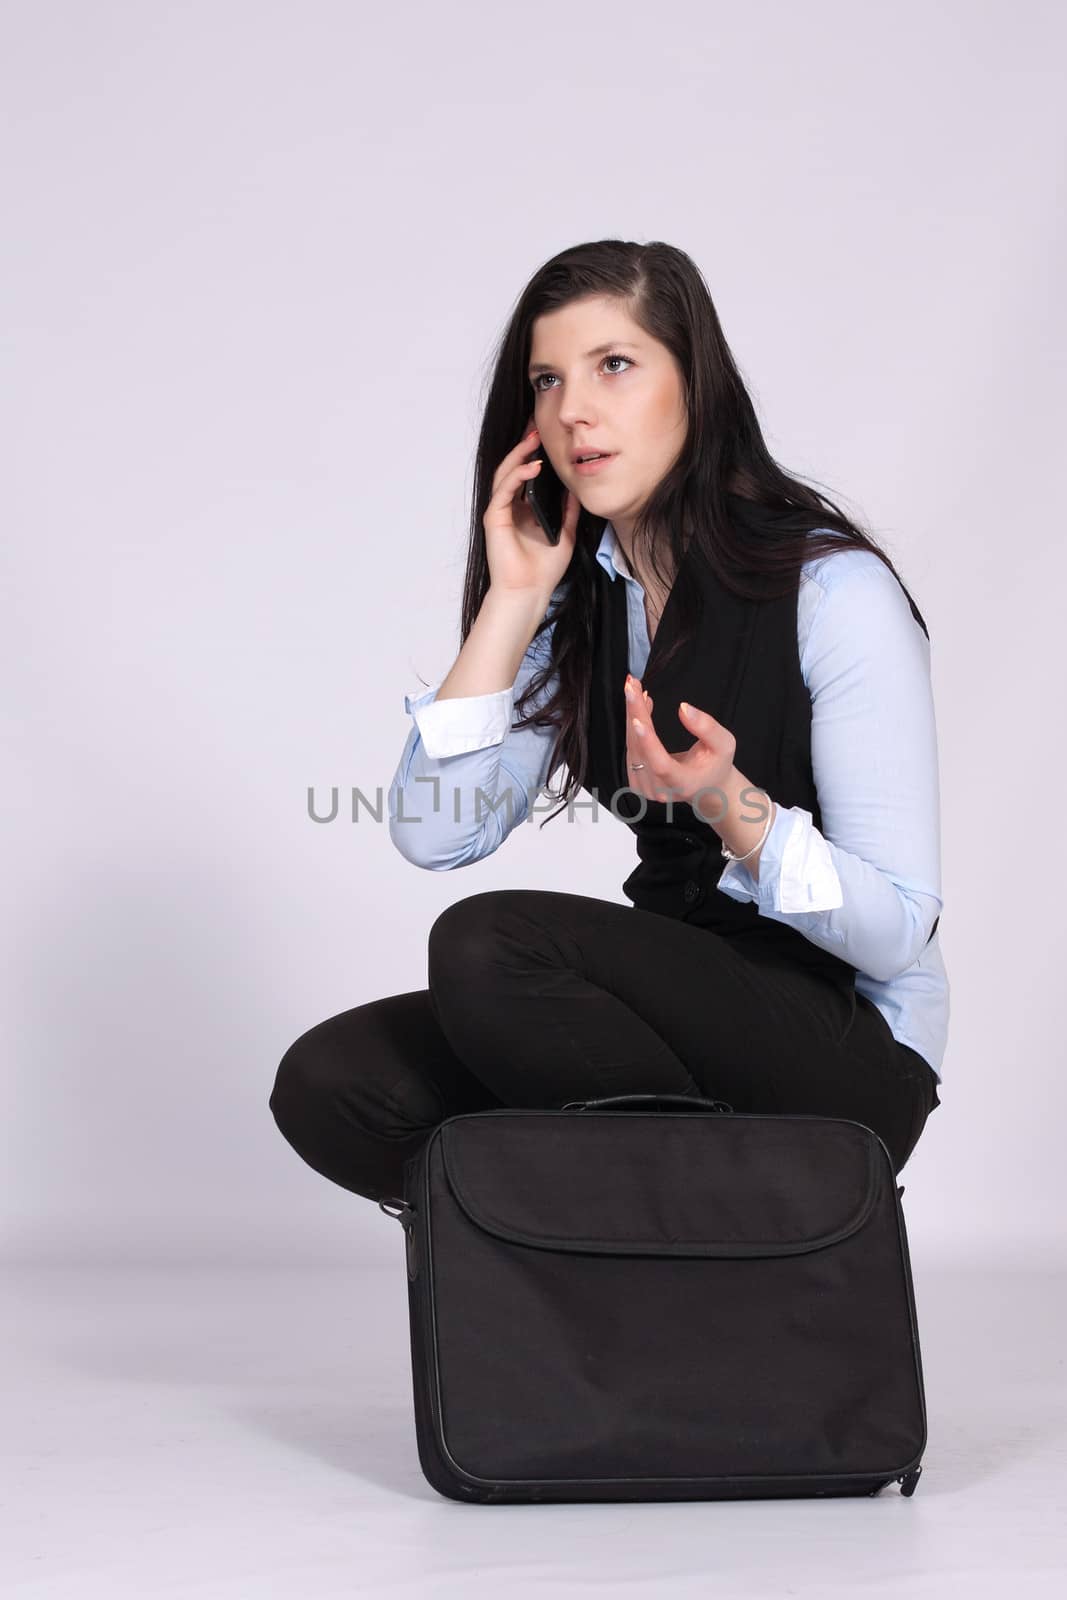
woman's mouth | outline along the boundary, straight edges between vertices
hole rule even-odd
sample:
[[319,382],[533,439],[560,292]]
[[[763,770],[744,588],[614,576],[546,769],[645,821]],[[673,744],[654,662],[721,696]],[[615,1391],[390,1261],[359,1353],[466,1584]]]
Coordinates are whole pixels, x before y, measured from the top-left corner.
[[606,455],[601,455],[591,460],[574,462],[575,471],[582,476],[592,475],[604,469],[615,457],[615,453]]

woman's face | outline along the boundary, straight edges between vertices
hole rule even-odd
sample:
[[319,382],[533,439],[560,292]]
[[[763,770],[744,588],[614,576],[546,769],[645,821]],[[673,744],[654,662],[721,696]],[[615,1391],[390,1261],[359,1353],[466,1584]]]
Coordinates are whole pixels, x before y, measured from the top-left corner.
[[[681,452],[687,429],[682,375],[672,353],[631,320],[618,299],[596,295],[536,318],[532,332],[529,379],[534,400],[533,415],[548,457],[563,482],[592,514],[608,518],[624,540],[628,540],[635,516]],[[614,458],[593,474],[578,473],[572,458],[577,450],[608,452]]]

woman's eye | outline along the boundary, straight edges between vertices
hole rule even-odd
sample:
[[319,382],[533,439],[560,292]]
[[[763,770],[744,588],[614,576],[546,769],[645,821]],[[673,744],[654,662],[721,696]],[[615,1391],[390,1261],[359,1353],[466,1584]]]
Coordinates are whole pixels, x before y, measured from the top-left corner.
[[[628,366],[634,364],[632,360],[623,356],[614,354],[605,355],[602,365],[611,362],[623,362]],[[554,374],[546,373],[542,373],[535,376],[532,387],[538,392],[546,392],[540,389],[540,383],[543,378],[553,377]],[[620,375],[615,372],[613,375]]]

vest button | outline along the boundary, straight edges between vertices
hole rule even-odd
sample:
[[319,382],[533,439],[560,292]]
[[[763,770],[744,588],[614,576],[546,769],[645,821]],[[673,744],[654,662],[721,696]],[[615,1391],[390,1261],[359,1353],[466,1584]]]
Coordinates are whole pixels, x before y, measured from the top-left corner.
[[699,884],[694,880],[690,879],[685,883],[684,890],[684,897],[686,902],[691,903],[696,900],[700,892]]

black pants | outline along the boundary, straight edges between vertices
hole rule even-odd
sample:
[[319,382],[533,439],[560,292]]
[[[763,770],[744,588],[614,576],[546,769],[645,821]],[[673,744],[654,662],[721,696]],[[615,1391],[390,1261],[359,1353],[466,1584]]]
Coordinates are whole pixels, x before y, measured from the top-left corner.
[[557,1108],[570,1100],[628,1093],[667,1092],[722,1098],[738,1112],[817,1114],[859,1121],[880,1135],[898,1173],[918,1141],[929,1112],[940,1103],[935,1072],[917,1052],[895,1040],[879,1010],[861,994],[843,995],[830,980],[800,968],[760,965],[740,955],[723,936],[678,920],[581,895],[518,888],[479,893],[450,905],[432,924],[428,942],[429,988],[383,997],[342,1012],[313,1026],[290,1045],[278,1067],[269,1105],[283,1136],[314,1170],[348,1190],[373,1199],[403,1195],[403,1169],[439,1122],[456,1113],[499,1107]]

